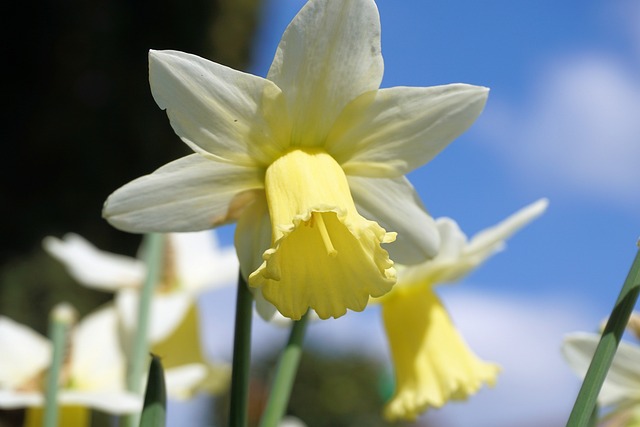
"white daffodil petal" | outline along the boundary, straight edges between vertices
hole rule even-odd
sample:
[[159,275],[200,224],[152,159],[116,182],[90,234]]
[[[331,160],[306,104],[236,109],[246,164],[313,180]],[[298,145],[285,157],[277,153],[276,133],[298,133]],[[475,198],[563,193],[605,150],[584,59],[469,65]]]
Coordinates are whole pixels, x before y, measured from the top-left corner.
[[488,88],[463,84],[451,84],[442,86],[426,87],[397,87],[365,93],[350,103],[339,117],[327,140],[326,149],[341,164],[348,175],[391,177],[400,176],[428,162],[452,141],[471,126],[483,109],[488,95]]
[[172,399],[183,400],[187,399],[193,396],[197,389],[205,379],[208,373],[208,369],[205,364],[194,363],[165,370],[165,377],[167,393],[168,397]]
[[66,390],[62,389],[59,394],[59,401],[61,405],[78,406],[86,407],[98,410],[115,415],[121,415],[134,413],[138,413],[142,407],[142,397],[136,394],[122,390],[89,392],[77,390]]
[[247,166],[266,165],[278,155],[278,142],[283,139],[275,133],[287,131],[281,128],[284,120],[270,120],[269,110],[284,110],[284,99],[279,88],[270,81],[260,77],[238,71],[193,55],[176,51],[151,51],[149,53],[149,77],[152,94],[160,108],[166,109],[173,128],[177,135],[195,151],[208,153],[219,160]]
[[[640,397],[640,369],[638,369],[637,362],[640,358],[640,347],[621,341],[599,395],[598,400],[601,405],[606,406],[623,403],[627,401],[637,401]],[[600,339],[600,335],[593,333],[577,332],[565,336],[562,347],[562,352],[572,370],[580,377],[584,377],[588,369]]]
[[440,237],[433,218],[428,214],[410,182],[404,177],[390,179],[384,178],[371,178],[348,176],[348,181],[357,210],[363,217],[377,222],[380,226],[389,231],[397,232],[396,241],[385,246],[392,261],[402,264],[415,264],[434,257],[438,252],[440,244]]
[[5,409],[9,410],[30,407],[42,406],[44,403],[44,396],[41,392],[19,391],[8,389],[0,389],[0,409]]
[[[150,343],[155,343],[163,340],[169,336],[179,325],[191,306],[194,302],[193,296],[187,292],[176,291],[166,294],[157,293],[152,300],[151,309],[151,317],[148,334],[148,339]],[[137,324],[137,316],[139,300],[139,293],[131,290],[122,290],[116,294],[115,302],[121,324],[125,337],[131,338]],[[125,345],[131,340],[125,338]]]
[[116,309],[110,304],[84,317],[76,328],[73,334],[70,359],[70,374],[74,389],[86,391],[94,391],[117,390],[125,388],[125,359],[120,347],[118,332],[118,323]]
[[47,368],[51,360],[51,345],[49,341],[31,329],[4,316],[0,316],[0,388],[18,388],[30,380],[34,379]]
[[70,275],[81,284],[101,290],[114,291],[122,287],[131,286],[140,286],[146,274],[146,269],[143,262],[134,258],[105,252],[98,249],[84,238],[76,234],[68,233],[61,239],[49,236],[43,240],[43,247],[52,256],[65,265]]
[[348,0],[344,1],[312,0],[307,3],[288,26],[279,45],[267,77],[283,90],[294,126],[291,137],[292,146],[313,146],[322,144],[340,111],[352,100],[361,94],[379,88],[383,72],[383,62],[380,50],[380,25],[378,12],[373,0]]
[[467,254],[477,253],[481,256],[487,257],[508,238],[520,229],[544,213],[548,205],[548,199],[542,198],[518,211],[496,225],[485,229],[473,236],[465,251]]
[[[249,275],[259,267],[263,262],[263,253],[271,246],[271,224],[266,199],[263,195],[246,208],[244,213],[239,219],[236,227],[235,240],[235,245],[240,264],[240,269],[246,281]],[[270,321],[276,313],[276,307],[266,300],[259,288],[250,288],[253,294],[256,305],[256,310],[261,317],[266,321]]]
[[262,197],[257,197],[251,205],[247,206],[243,214],[239,219],[236,227],[235,238],[235,244],[241,271],[245,279],[263,263],[263,254],[271,245],[272,232],[268,208],[266,199],[263,193]]
[[123,186],[110,195],[105,203],[103,215],[114,227],[131,232],[168,232],[200,231],[214,226],[233,221],[242,209],[252,189],[263,188],[262,180],[257,169],[250,168],[218,162],[197,154],[193,154],[174,161],[160,168],[151,174],[139,178]]
[[206,230],[201,232],[185,233],[172,233],[168,235],[169,252],[174,256],[177,277],[179,278],[181,288],[195,293],[235,283],[237,279],[239,265],[234,247],[220,248],[214,230]]

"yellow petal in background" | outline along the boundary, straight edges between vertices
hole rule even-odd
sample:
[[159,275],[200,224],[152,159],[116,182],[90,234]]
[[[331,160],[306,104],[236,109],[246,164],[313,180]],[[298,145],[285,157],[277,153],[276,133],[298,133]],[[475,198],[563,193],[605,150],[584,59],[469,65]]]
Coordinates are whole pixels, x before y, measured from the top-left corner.
[[499,369],[496,365],[484,362],[471,352],[451,321],[443,305],[429,286],[414,286],[394,289],[392,293],[382,301],[382,311],[384,323],[391,350],[395,370],[396,386],[394,395],[385,408],[385,417],[391,420],[403,419],[412,420],[430,407],[440,408],[449,400],[464,400],[476,392],[485,382],[493,386]]
[[375,222],[363,218],[356,210],[345,175],[338,163],[324,151],[312,149],[297,149],[287,153],[270,165],[266,172],[265,183],[266,194],[272,226],[272,246],[263,254],[264,262],[249,278],[250,287],[261,287],[264,297],[276,306],[284,316],[297,320],[310,308],[315,309],[320,318],[339,317],[349,309],[360,311],[364,309],[370,296],[381,296],[390,290],[396,279],[392,261],[380,244],[395,241],[395,233],[388,233]]
[[[78,406],[62,406],[59,408],[58,423],[59,426],[70,427],[91,427],[91,411],[89,408]],[[24,427],[41,427],[43,424],[44,409],[41,407],[31,407],[26,409]]]

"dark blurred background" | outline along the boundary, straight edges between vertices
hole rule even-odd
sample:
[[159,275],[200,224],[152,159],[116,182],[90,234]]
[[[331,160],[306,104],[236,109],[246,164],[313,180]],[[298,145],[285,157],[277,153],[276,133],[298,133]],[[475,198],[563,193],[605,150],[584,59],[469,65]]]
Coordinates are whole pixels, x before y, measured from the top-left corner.
[[0,250],[0,312],[43,332],[49,309],[60,300],[69,300],[83,313],[107,299],[108,295],[88,290],[72,283],[59,264],[43,253],[39,244],[45,235],[61,236],[69,231],[81,234],[103,250],[134,255],[141,236],[116,231],[101,218],[102,205],[107,196],[121,185],[189,152],[171,129],[165,113],[156,106],[149,89],[147,57],[148,49],[176,49],[196,54],[238,69],[244,69],[249,62],[251,45],[260,15],[260,0],[161,0],[157,1],[111,0],[46,0],[41,2],[8,2],[3,5],[5,53],[4,103],[6,112],[2,129],[4,167],[0,168],[3,183],[0,198],[2,213],[2,246]]

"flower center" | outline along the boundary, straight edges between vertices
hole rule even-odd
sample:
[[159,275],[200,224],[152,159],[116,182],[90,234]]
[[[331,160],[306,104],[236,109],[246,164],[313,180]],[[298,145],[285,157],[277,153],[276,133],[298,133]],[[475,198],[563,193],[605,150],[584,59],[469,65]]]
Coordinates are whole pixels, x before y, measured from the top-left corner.
[[337,251],[334,247],[332,243],[323,218],[319,212],[312,212],[312,216],[309,222],[309,226],[313,228],[315,223],[317,227],[323,242],[328,255],[331,257],[335,257],[337,255]]

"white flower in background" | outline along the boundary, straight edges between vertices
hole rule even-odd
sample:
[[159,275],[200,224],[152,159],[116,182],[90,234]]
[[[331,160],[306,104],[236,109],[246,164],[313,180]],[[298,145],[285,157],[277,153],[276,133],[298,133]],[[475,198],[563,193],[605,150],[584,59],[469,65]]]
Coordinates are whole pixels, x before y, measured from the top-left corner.
[[[598,403],[605,412],[602,422],[603,427],[640,427],[640,345],[629,342],[622,341],[619,345],[598,397]],[[600,333],[575,332],[565,336],[562,347],[562,352],[571,369],[581,378],[585,376],[600,339]],[[638,314],[633,313],[630,324],[632,328],[638,324]]]
[[[65,420],[86,420],[78,424],[67,423],[66,425],[88,425],[89,408],[118,415],[139,412],[142,407],[142,397],[125,390],[125,359],[120,347],[117,334],[117,319],[114,307],[110,305],[85,317],[71,330],[68,352],[61,373],[58,401],[61,407],[62,426]],[[28,408],[36,408],[44,406],[44,392],[46,373],[52,358],[52,345],[50,341],[31,329],[4,316],[0,316],[0,408],[5,409]],[[38,412],[31,410],[26,417],[37,417]],[[27,420],[26,425],[34,425]]]
[[405,419],[412,420],[430,407],[440,407],[450,400],[464,400],[476,392],[484,383],[491,384],[495,382],[499,369],[495,364],[484,362],[471,352],[452,322],[445,308],[433,290],[435,285],[457,281],[505,246],[505,240],[545,211],[548,203],[546,199],[542,199],[515,213],[495,226],[482,230],[469,241],[453,219],[440,218],[435,221],[441,238],[440,252],[436,257],[421,264],[410,266],[398,266],[398,282],[390,292],[379,300],[382,305],[382,315],[394,365],[396,381],[395,393],[385,408],[385,416],[390,420]]
[[[192,233],[171,233],[166,235],[162,274],[152,299],[148,337],[151,352],[161,356],[167,377],[167,394],[173,398],[187,398],[198,391],[219,392],[227,387],[230,371],[230,366],[210,363],[204,358],[201,344],[198,311],[196,300],[199,293],[236,283],[238,272],[238,262],[233,248],[219,248],[214,231],[204,231]],[[115,293],[115,302],[118,312],[122,336],[121,343],[127,352],[131,345],[136,326],[139,300],[139,290],[146,276],[146,268],[143,262],[139,259],[103,252],[78,235],[68,233],[62,240],[52,237],[45,238],[42,245],[49,253],[64,264],[75,279],[86,286]],[[190,384],[192,388],[185,388],[181,385]],[[197,376],[201,381],[193,383]]]

